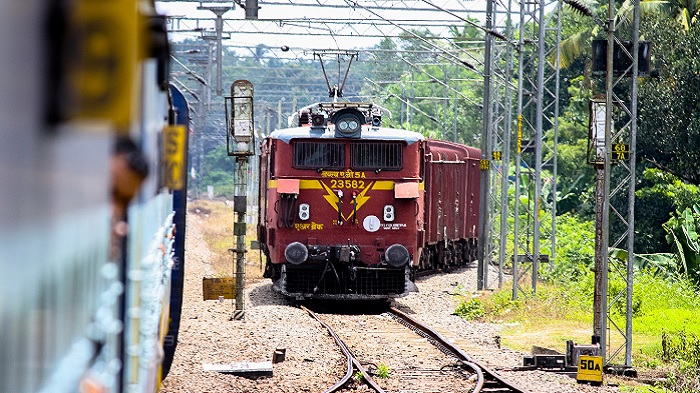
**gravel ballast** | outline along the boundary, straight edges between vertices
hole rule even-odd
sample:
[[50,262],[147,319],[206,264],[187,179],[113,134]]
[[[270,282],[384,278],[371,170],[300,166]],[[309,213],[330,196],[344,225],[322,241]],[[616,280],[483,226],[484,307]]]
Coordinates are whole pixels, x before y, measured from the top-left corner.
[[[346,372],[346,359],[326,331],[303,310],[291,306],[271,288],[271,282],[267,280],[247,283],[245,304],[245,320],[232,320],[233,304],[230,299],[223,302],[202,300],[202,277],[212,277],[211,253],[203,239],[202,226],[206,224],[206,217],[190,214],[187,218],[186,265],[183,309],[177,348],[171,369],[160,390],[165,393],[240,392],[323,392],[339,380]],[[499,347],[496,339],[503,326],[490,323],[467,321],[453,314],[459,298],[454,295],[458,283],[462,291],[476,291],[476,268],[462,268],[450,273],[419,278],[417,282],[420,292],[394,300],[393,305],[441,333],[446,338],[454,341],[472,357],[486,364],[509,380],[534,392],[551,393],[573,392],[620,392],[617,387],[609,386],[595,387],[577,384],[574,378],[544,371],[507,371],[522,364],[523,353]],[[276,348],[286,349],[285,361],[273,364],[273,375],[268,377],[247,377],[204,370],[204,364],[223,364],[271,361]],[[357,391],[368,391],[360,387]]]

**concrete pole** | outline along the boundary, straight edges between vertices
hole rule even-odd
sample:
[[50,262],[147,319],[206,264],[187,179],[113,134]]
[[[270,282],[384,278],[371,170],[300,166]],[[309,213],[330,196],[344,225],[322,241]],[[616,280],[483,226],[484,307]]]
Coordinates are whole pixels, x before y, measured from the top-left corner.
[[216,27],[217,47],[217,54],[216,58],[217,66],[217,95],[222,97],[223,93],[222,71],[223,57],[223,46],[222,42],[223,34],[223,20],[222,16],[225,11],[221,12],[214,11],[217,17],[215,27]]
[[285,98],[281,98],[278,102],[277,114],[278,116],[277,129],[282,129],[282,123],[283,119],[282,110],[282,103],[284,99]]
[[233,313],[233,320],[243,320],[245,317],[245,269],[246,259],[245,255],[247,251],[245,241],[246,230],[247,196],[247,172],[248,156],[237,156],[236,159],[234,173],[234,212],[236,216],[234,224],[234,235],[236,239],[236,247],[234,250],[236,255],[235,272],[236,291],[235,298],[235,307]]

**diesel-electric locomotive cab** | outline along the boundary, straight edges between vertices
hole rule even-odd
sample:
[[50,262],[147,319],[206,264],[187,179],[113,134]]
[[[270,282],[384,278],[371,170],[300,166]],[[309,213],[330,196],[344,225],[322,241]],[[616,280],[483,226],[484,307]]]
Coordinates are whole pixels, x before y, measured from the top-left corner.
[[259,221],[259,237],[268,258],[265,276],[273,279],[275,289],[287,296],[299,298],[324,298],[375,299],[401,296],[416,290],[412,280],[413,267],[417,264],[423,242],[423,184],[421,178],[421,156],[423,137],[418,133],[381,127],[381,110],[372,104],[335,102],[318,104],[303,109],[289,120],[297,127],[275,131],[263,142],[261,161],[261,209]]

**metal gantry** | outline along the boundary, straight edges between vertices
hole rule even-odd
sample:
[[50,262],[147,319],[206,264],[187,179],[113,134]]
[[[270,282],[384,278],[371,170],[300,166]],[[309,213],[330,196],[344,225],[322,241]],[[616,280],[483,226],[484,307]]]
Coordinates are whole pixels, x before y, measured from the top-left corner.
[[[498,266],[498,287],[503,284],[504,268],[512,263],[514,299],[521,292],[536,292],[541,262],[548,262],[551,269],[555,263],[556,226],[557,148],[559,105],[559,57],[562,3],[556,0],[530,0],[489,1],[486,9],[467,9],[464,4],[446,1],[452,8],[427,1],[401,0],[389,3],[374,0],[307,2],[280,0],[276,2],[260,2],[261,7],[289,7],[294,10],[306,10],[301,18],[291,13],[282,19],[245,20],[224,18],[218,3],[199,7],[215,13],[217,19],[169,17],[170,31],[177,33],[195,32],[219,44],[225,34],[295,36],[346,38],[374,37],[379,38],[414,37],[426,52],[434,52],[443,73],[434,75],[424,66],[398,55],[412,75],[426,74],[435,87],[433,96],[444,93],[444,97],[414,97],[412,77],[400,82],[405,87],[401,95],[389,93],[403,102],[401,118],[410,124],[412,117],[419,114],[434,119],[442,130],[443,138],[457,140],[457,100],[470,100],[461,90],[459,67],[467,67],[484,80],[484,99],[482,103],[483,117],[482,143],[483,157],[482,198],[484,202],[479,230],[483,237],[480,243],[478,289],[490,288],[489,275]],[[602,347],[621,342],[609,337],[612,332],[621,332],[626,350],[626,365],[630,364],[631,334],[631,299],[632,289],[631,264],[633,246],[634,166],[636,127],[636,95],[638,23],[638,4],[635,4],[635,25],[631,32],[634,48],[631,55],[633,66],[623,75],[608,75],[606,86],[608,105],[607,123],[612,123],[612,111],[622,114],[615,121],[617,130],[606,124],[608,156],[611,143],[628,143],[631,148],[629,161],[619,161],[601,174],[605,206],[602,222],[605,244],[600,246],[602,271],[623,276],[627,286],[619,293],[607,294],[608,275],[601,277],[601,307],[595,330],[602,335]],[[461,15],[485,14],[485,41],[479,49],[464,49],[449,39],[449,28],[459,28],[470,22]],[[626,301],[627,317],[623,328],[608,313],[614,303]],[[310,8],[348,10],[353,16],[322,17],[306,15]],[[628,250],[628,261],[621,264],[608,257],[608,246]],[[608,23],[609,42],[618,42],[620,30],[612,13]],[[426,113],[414,104],[422,99],[434,99],[435,114]],[[221,89],[221,44],[217,46],[217,94]],[[419,37],[412,31],[421,27],[429,28],[434,34],[428,37]],[[299,58],[307,49],[290,47],[287,56]],[[451,99],[454,106],[454,119],[447,118]],[[389,81],[368,81],[380,89]],[[627,192],[626,203],[616,203],[616,198]],[[276,113],[279,128],[282,109],[281,100]],[[610,351],[609,359],[614,358],[622,349]],[[455,126],[451,136],[448,131],[450,123]],[[268,124],[273,114],[270,110],[266,118]]]
[[[599,194],[603,198],[601,213],[596,222],[596,269],[593,335],[600,339],[601,350],[607,364],[613,364],[624,349],[624,368],[631,368],[632,332],[632,305],[633,283],[635,175],[637,117],[637,86],[639,74],[639,1],[633,2],[633,22],[631,28],[621,27],[624,19],[617,16],[614,0],[610,0],[608,7],[605,85],[605,122],[604,155],[599,173],[602,168],[602,186]],[[624,304],[625,322],[615,319],[612,312],[617,304]],[[628,146],[629,155],[626,160],[614,154],[614,145]],[[624,284],[620,290],[611,294],[609,284],[617,276]],[[625,260],[609,256],[612,249],[624,249]],[[615,52],[624,60],[617,64],[613,61]],[[626,36],[627,40],[623,41],[621,36]]]
[[[547,260],[553,268],[556,227],[556,161],[559,91],[559,53],[561,14],[561,2],[542,0],[538,2],[520,1],[520,29],[519,40],[517,116],[515,151],[515,191],[513,213],[514,221],[513,262],[513,298],[517,297],[521,287],[528,284],[520,279],[530,272],[530,291],[536,292],[540,263]],[[542,239],[550,241],[550,250],[543,252],[541,245]],[[550,226],[543,225],[543,219],[549,220]]]
[[[489,287],[488,266],[499,265],[498,285],[503,284],[503,269],[508,263],[508,249],[509,217],[514,220],[513,273],[519,278],[522,263],[532,274],[532,291],[536,289],[537,274],[541,255],[548,255],[553,264],[555,222],[556,120],[558,116],[558,63],[560,3],[543,0],[539,2],[524,1],[508,3],[489,1],[486,16],[484,56],[475,55],[447,39],[449,27],[459,27],[473,22],[464,17],[485,10],[467,9],[462,3],[448,2],[452,8],[424,0],[417,2],[425,8],[416,7],[416,1],[397,1],[390,6],[376,1],[344,1],[310,4],[306,7],[350,9],[358,18],[300,18],[291,13],[283,19],[251,20],[223,18],[231,3],[224,7],[224,2],[200,2],[199,9],[213,11],[217,18],[169,17],[171,32],[197,32],[212,42],[215,32],[217,43],[217,93],[221,92],[221,40],[224,34],[266,34],[346,37],[389,37],[410,36],[422,42],[423,49],[437,53],[439,58],[460,67],[467,66],[484,78],[483,123],[482,149],[487,170],[482,181],[482,199],[485,203],[481,216],[485,221],[480,225],[481,241],[478,287],[482,289]],[[467,99],[459,90],[459,71],[452,80],[446,73],[434,76],[409,61],[411,68],[423,73],[442,86],[445,94],[441,101],[443,115],[439,121],[445,139],[448,133],[448,100]],[[515,204],[508,196],[511,185],[511,140],[515,138]],[[261,2],[260,6],[291,7],[294,11],[300,9],[300,2],[282,2],[275,3]],[[431,36],[421,37],[411,31],[419,26],[442,30]],[[550,239],[552,246],[549,252],[540,252],[540,237]],[[518,91],[516,111],[519,122],[513,120],[513,93]],[[514,42],[514,26],[520,25],[519,42]],[[546,216],[552,227],[542,227],[541,220]],[[513,71],[518,70],[518,86],[514,86]],[[513,64],[516,49],[518,53],[517,66]],[[405,102],[407,109],[414,108]],[[517,296],[517,284],[513,294]]]
[[[511,159],[511,135],[513,128],[513,109],[515,82],[513,78],[514,42],[513,16],[517,16],[512,0],[505,4],[493,1],[487,8],[487,29],[500,32],[500,36],[487,35],[485,43],[485,58],[490,60],[485,66],[485,80],[484,87],[488,100],[484,99],[483,117],[485,126],[482,144],[482,149],[486,148],[483,159],[489,162],[487,191],[482,193],[482,197],[486,198],[485,208],[491,218],[483,222],[484,244],[483,255],[479,260],[485,262],[480,265],[478,276],[478,287],[483,290],[492,286],[489,280],[489,272],[498,268],[498,287],[502,287],[504,280],[504,268],[506,264],[506,242],[508,230],[509,207],[508,200],[509,181],[508,177]],[[503,6],[503,10],[498,9],[499,4]]]

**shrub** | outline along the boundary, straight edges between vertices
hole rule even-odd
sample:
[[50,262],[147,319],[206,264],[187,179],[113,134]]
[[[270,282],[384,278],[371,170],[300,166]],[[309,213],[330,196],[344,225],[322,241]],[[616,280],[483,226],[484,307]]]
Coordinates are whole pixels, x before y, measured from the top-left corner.
[[455,310],[455,314],[467,320],[473,320],[482,318],[485,314],[484,307],[482,303],[478,300],[473,298],[468,298],[470,299],[462,300]]
[[389,377],[390,371],[389,367],[382,363],[380,363],[377,367],[375,374],[378,378],[380,378],[385,379]]

